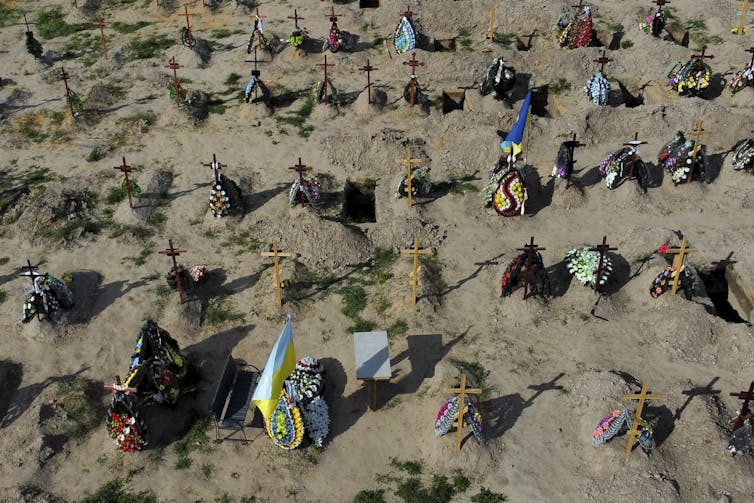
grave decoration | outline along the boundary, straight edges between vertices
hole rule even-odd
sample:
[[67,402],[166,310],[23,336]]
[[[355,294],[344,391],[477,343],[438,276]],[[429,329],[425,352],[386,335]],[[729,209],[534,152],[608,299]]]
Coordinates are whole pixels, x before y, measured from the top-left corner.
[[379,69],[370,65],[369,59],[368,58],[365,66],[359,68],[359,71],[365,72],[367,77],[367,83],[366,87],[368,95],[368,104],[372,105],[372,99],[371,88],[373,84],[371,80],[371,72]]
[[397,162],[405,165],[406,169],[406,173],[401,179],[395,193],[395,198],[408,197],[408,205],[411,209],[413,198],[417,196],[427,196],[431,191],[432,186],[429,167],[424,168],[415,165],[421,162],[421,159],[415,159],[411,157],[412,153],[410,147],[406,147],[406,158],[397,160]]
[[566,259],[568,271],[582,284],[596,289],[607,282],[612,272],[612,262],[609,256],[591,248],[587,245],[573,249],[567,253]]
[[196,15],[195,13],[189,13],[187,3],[184,6],[184,13],[177,16],[186,17],[186,26],[181,28],[181,40],[182,44],[192,49],[196,44],[196,39],[193,35],[190,23],[190,17]]
[[492,63],[487,67],[480,80],[479,85],[479,90],[482,95],[487,95],[494,91],[496,99],[502,99],[506,97],[507,93],[511,91],[516,81],[516,77],[515,68],[507,66],[502,56],[494,59]]
[[289,191],[289,202],[292,207],[298,204],[302,206],[310,206],[315,209],[319,206],[321,196],[319,185],[316,178],[308,179],[304,178],[305,173],[313,168],[302,164],[300,156],[296,165],[289,167],[289,169],[297,172],[299,176],[293,183]]
[[136,405],[133,395],[118,390],[122,385],[116,382],[113,386],[115,393],[106,412],[106,425],[108,434],[118,449],[123,452],[130,452],[139,451],[147,445],[146,437],[147,433],[147,427]]
[[69,106],[69,109],[72,117],[77,118],[83,107],[83,102],[79,94],[71,90],[68,84],[69,75],[62,66],[61,68],[60,79],[64,82],[66,99]]
[[268,432],[274,432],[270,436],[274,443],[283,449],[291,449],[297,447],[301,442],[304,432],[317,447],[322,447],[323,443],[329,432],[329,407],[323,396],[325,368],[314,358],[306,357],[296,363],[296,368],[285,381],[281,399],[267,424]]
[[100,29],[100,40],[101,52],[105,59],[109,59],[108,56],[107,46],[105,32],[104,34],[104,29],[107,25],[100,16],[98,17],[96,23],[92,24]]
[[132,197],[139,197],[141,193],[141,189],[135,181],[129,179],[129,173],[136,169],[126,163],[125,156],[121,165],[113,168],[123,172],[124,178],[121,184],[121,189],[127,194],[130,208],[133,209],[133,204]]
[[242,196],[240,187],[231,179],[219,172],[226,165],[217,161],[215,153],[213,155],[213,161],[209,163],[204,163],[203,166],[208,167],[212,170],[212,186],[209,201],[209,207],[213,216],[217,218],[222,218],[241,208],[242,202]]
[[648,393],[648,382],[644,380],[640,393],[623,395],[625,399],[639,400],[637,407],[632,415],[630,408],[613,410],[610,414],[602,418],[598,424],[593,434],[593,442],[596,447],[605,443],[618,434],[627,433],[626,455],[631,453],[637,440],[644,451],[649,454],[655,447],[652,425],[641,417],[646,400],[660,400],[661,395]]
[[705,62],[705,58],[712,60],[713,56],[705,55],[706,47],[704,47],[700,55],[692,55],[689,61],[685,63],[678,61],[670,65],[669,69],[667,73],[668,81],[672,89],[684,96],[701,96],[703,92],[710,84],[712,77],[712,71],[710,66]]
[[29,24],[37,24],[35,23],[29,23],[26,17],[26,14],[24,14],[24,20],[26,27],[25,37],[25,41],[27,52],[31,55],[36,59],[41,59],[43,54],[43,48],[40,42],[35,39],[34,35],[29,26]]
[[197,265],[187,269],[186,266],[177,264],[176,257],[187,251],[178,249],[173,247],[172,239],[169,239],[169,248],[157,252],[171,257],[173,266],[166,276],[166,280],[169,287],[178,291],[181,305],[188,300],[186,296],[191,294],[197,286],[204,282],[206,278],[207,270],[205,266],[201,265]]
[[583,5],[581,1],[580,4],[572,6],[576,13],[569,11],[562,13],[559,17],[556,23],[559,34],[558,39],[561,47],[572,49],[589,46],[593,36],[592,28],[593,24],[591,9],[590,5]]
[[747,30],[746,25],[746,19],[747,13],[749,8],[750,0],[744,0],[739,5],[741,9],[741,14],[739,24],[734,28],[730,31],[734,34],[742,35],[746,33]]
[[670,248],[667,242],[658,248],[658,252],[666,258],[670,254],[674,255],[672,264],[667,266],[653,282],[650,288],[650,297],[657,298],[669,289],[671,290],[671,294],[675,295],[679,287],[683,287],[688,296],[692,287],[691,277],[685,266],[685,260],[688,253],[696,252],[696,249],[687,248],[687,238],[684,237],[679,248]]
[[165,67],[171,69],[173,72],[173,82],[170,88],[170,95],[172,100],[174,100],[180,107],[181,102],[186,100],[187,96],[187,90],[180,85],[180,80],[177,76],[177,69],[184,67],[177,62],[174,55]]
[[280,252],[278,246],[277,241],[274,241],[270,247],[268,252],[262,252],[259,254],[263,257],[269,257],[273,258],[273,280],[276,291],[277,308],[282,308],[282,292],[283,284],[282,284],[280,267],[279,263],[281,258],[291,258],[294,254]]
[[455,396],[443,404],[438,413],[435,422],[435,434],[439,437],[449,432],[451,428],[456,428],[456,435],[455,452],[460,451],[463,430],[464,426],[469,426],[475,438],[480,444],[484,443],[483,433],[482,416],[470,399],[470,396],[479,395],[483,392],[478,388],[466,388],[466,375],[462,373],[459,388],[443,389],[447,393],[453,393]]
[[748,390],[736,393],[729,394],[744,401],[741,407],[737,412],[737,416],[729,421],[729,423],[733,429],[732,433],[729,440],[729,444],[726,450],[733,456],[740,452],[743,453],[750,451],[752,438],[752,412],[749,406],[750,401],[754,398],[754,381],[752,381]]
[[574,160],[574,149],[586,145],[578,141],[575,133],[573,133],[572,139],[561,143],[556,158],[551,177],[565,179],[569,184],[571,175],[573,174],[574,164],[577,160]]
[[588,99],[596,105],[603,106],[607,106],[609,101],[610,89],[610,84],[608,80],[604,75],[604,65],[615,60],[606,57],[606,53],[603,49],[601,56],[593,61],[599,64],[601,68],[588,80],[584,89],[587,95]]
[[298,22],[300,20],[306,19],[297,15],[297,9],[294,9],[294,16],[288,16],[288,19],[294,19],[294,29],[291,35],[288,39],[289,44],[293,47],[297,49],[303,45],[305,40],[308,36],[308,30],[305,28],[300,28]]
[[698,130],[693,132],[697,135],[695,140],[688,139],[681,130],[675,136],[675,137],[665,144],[658,155],[658,166],[667,170],[670,174],[675,185],[689,182],[693,180],[704,180],[707,173],[706,147],[700,144],[700,135],[710,132],[702,129],[700,121]]
[[410,6],[407,5],[406,10],[403,14],[394,32],[394,44],[396,52],[400,54],[416,49],[416,40],[418,31],[414,24],[413,17],[415,13],[411,11]]
[[640,23],[640,28],[645,32],[649,33],[654,37],[659,38],[666,24],[667,19],[666,14],[663,10],[664,5],[670,3],[670,0],[655,0],[655,2],[658,6],[658,10],[653,14],[647,15],[644,22]]
[[44,319],[57,323],[63,320],[64,311],[74,307],[74,298],[72,293],[65,282],[47,273],[41,274],[37,272],[38,266],[33,266],[28,259],[21,276],[29,277],[32,285],[31,291],[24,296],[22,322],[26,323],[36,316],[39,321]]
[[739,171],[748,171],[754,175],[754,139],[745,139],[735,149],[733,160],[733,169]]
[[736,429],[743,425],[746,420],[750,420],[752,417],[752,412],[749,406],[750,401],[754,399],[754,380],[750,384],[748,391],[744,391],[732,393],[729,395],[744,401],[737,413],[737,416],[729,421],[732,428]]
[[599,172],[608,188],[612,190],[618,188],[625,180],[636,180],[638,185],[642,190],[646,189],[649,175],[648,170],[645,164],[639,156],[638,146],[648,142],[639,140],[637,131],[633,140],[624,143],[622,148],[618,150],[610,152],[600,164],[599,168]]
[[501,280],[501,297],[509,296],[515,289],[523,285],[524,291],[523,297],[525,301],[535,290],[534,286],[536,285],[536,291],[543,295],[549,293],[550,287],[545,268],[540,251],[547,249],[540,247],[534,243],[534,237],[532,236],[529,243],[524,245],[524,247],[515,249],[520,253],[516,255],[506,268]]
[[263,62],[257,59],[257,47],[254,47],[254,60],[245,60],[245,62],[253,63],[254,67],[251,72],[250,79],[245,88],[244,95],[246,103],[255,103],[259,102],[268,103],[270,99],[270,92],[268,87],[264,83],[261,77],[261,71],[259,70],[257,65]]
[[318,66],[323,67],[324,75],[323,80],[316,83],[313,89],[313,95],[316,103],[321,103],[328,104],[337,102],[337,90],[328,77],[328,67],[334,67],[335,64],[327,62],[327,56],[325,53],[324,58],[324,63],[319,63],[315,65]]
[[415,306],[417,299],[417,292],[419,284],[419,276],[421,268],[419,264],[419,255],[432,255],[432,250],[423,249],[419,247],[419,238],[415,236],[414,241],[413,248],[403,249],[399,250],[401,255],[413,255],[413,264],[412,271],[410,274],[410,283],[412,287],[412,302]]
[[729,85],[732,93],[734,94],[747,87],[754,87],[754,46],[745,51],[752,53],[751,61],[741,70],[735,73],[734,77],[731,80]]
[[[259,15],[259,9],[257,6],[255,13],[254,22],[247,46],[247,54],[251,54],[255,38],[258,44],[255,48],[259,48],[263,50],[269,50],[271,46],[270,42],[264,34],[264,26],[263,19],[267,17]],[[255,52],[255,60],[256,58],[256,50]]]
[[402,64],[411,67],[411,78],[407,85],[405,86],[403,95],[405,100],[413,107],[415,103],[419,102],[422,97],[422,91],[415,73],[416,68],[425,65],[425,63],[416,60],[416,53],[412,51],[412,56],[411,60],[402,62]]
[[350,34],[340,30],[337,24],[337,18],[342,15],[336,14],[332,5],[331,7],[331,13],[325,16],[330,20],[331,26],[327,37],[323,46],[323,51],[330,50],[333,54],[341,50],[350,51],[351,49]]

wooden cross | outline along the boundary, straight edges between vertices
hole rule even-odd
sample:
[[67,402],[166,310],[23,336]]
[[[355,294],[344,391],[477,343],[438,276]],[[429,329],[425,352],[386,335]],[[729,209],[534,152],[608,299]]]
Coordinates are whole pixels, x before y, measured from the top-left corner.
[[750,0],[743,0],[741,7],[742,13],[741,11],[741,16],[738,27],[734,28],[731,33],[743,35],[747,30],[745,25],[746,21],[746,17],[749,6]]
[[181,91],[180,81],[177,76],[177,69],[184,67],[176,62],[175,56],[173,56],[170,61],[165,67],[173,70],[173,82],[175,90],[176,98],[176,104],[180,106],[180,94],[181,96],[180,89]]
[[[693,131],[688,131],[687,134],[691,134],[695,135],[695,141],[692,153],[692,160],[696,161],[697,156],[701,143],[700,145],[701,136],[705,134],[710,134],[712,131],[702,129],[703,123],[702,119],[699,119],[697,129]],[[688,180],[690,181],[692,177],[689,175]]]
[[298,22],[300,20],[306,19],[297,15],[297,11],[298,10],[294,9],[294,16],[289,16],[286,18],[292,19],[294,20],[294,24],[296,29],[298,30],[299,29]]
[[[628,167],[628,179],[635,179],[635,165],[637,158],[636,154],[629,160]],[[634,139],[630,141],[623,144],[625,146],[629,146],[635,149],[640,145],[648,143],[642,140],[638,140],[638,130],[635,134]]]
[[577,140],[577,136],[574,132],[571,140],[564,142],[569,153],[567,161],[568,162],[567,171],[567,180],[566,187],[570,186],[570,176],[573,171],[575,162],[578,162],[574,158],[574,152],[576,148],[586,145]]
[[414,163],[420,163],[422,159],[415,159],[411,157],[411,151],[410,147],[406,147],[406,159],[398,159],[396,162],[406,165],[407,171],[407,175],[405,191],[407,192],[408,202],[408,207],[411,208],[412,206],[412,169]]
[[747,52],[751,53],[752,55],[752,57],[750,63],[750,68],[753,67],[754,67],[754,47],[749,47],[751,48],[744,50]]
[[106,38],[104,32],[104,28],[106,24],[100,16],[97,23],[92,23],[96,26],[100,28],[101,40],[101,50],[105,58],[108,59],[108,55],[106,42]]
[[709,59],[714,59],[714,55],[707,55],[706,52],[707,46],[703,46],[701,53],[702,54],[696,55],[693,56],[700,58],[699,62],[703,64],[705,57]]
[[631,428],[627,433],[628,441],[626,447],[626,453],[630,454],[633,448],[636,437],[640,435],[638,428],[641,420],[641,416],[646,400],[657,400],[662,398],[662,395],[647,393],[649,383],[645,380],[642,384],[641,392],[638,394],[628,394],[624,395],[624,399],[634,400],[638,400],[639,402],[633,417],[633,423]]
[[216,154],[213,153],[213,161],[210,163],[203,163],[203,166],[208,167],[212,169],[214,182],[215,184],[219,184],[220,180],[220,170],[228,165],[218,162],[216,159]]
[[70,89],[68,85],[69,74],[65,71],[63,67],[61,67],[61,74],[60,79],[64,81],[66,96],[70,111],[72,117],[75,117],[75,114],[73,106],[71,93]]
[[323,83],[324,89],[324,103],[327,104],[329,103],[329,91],[328,86],[327,67],[333,67],[336,65],[331,63],[327,63],[327,56],[325,53],[324,58],[324,64],[317,64],[314,66],[320,66],[324,68],[324,79]]
[[122,159],[122,165],[113,168],[122,172],[124,176],[125,183],[124,187],[128,196],[129,204],[130,208],[133,209],[132,196],[131,189],[132,191],[132,185],[129,179],[129,173],[136,169],[126,163],[125,156]]
[[263,252],[259,254],[263,257],[272,257],[274,264],[274,285],[276,289],[278,309],[282,307],[282,284],[280,274],[279,257],[292,257],[292,253],[285,253],[279,252],[277,242],[273,241],[270,252]]
[[655,4],[658,5],[658,13],[661,12],[662,12],[664,5],[671,3],[671,1],[669,0],[655,0]]
[[571,7],[576,9],[580,10],[584,7],[583,2],[583,0],[579,0],[579,4],[577,5],[571,5]]
[[617,248],[608,246],[606,239],[606,236],[603,236],[603,240],[601,244],[596,246],[589,249],[589,251],[597,251],[600,255],[597,269],[595,269],[594,273],[596,276],[596,278],[594,287],[595,291],[600,292],[601,288],[601,275],[604,269],[604,260],[605,256],[608,251],[616,251]]
[[[262,16],[259,14],[259,10],[257,6],[255,13],[255,17],[254,26],[257,32],[258,40],[258,46],[261,47],[263,46],[262,36],[262,32],[258,28],[258,24],[261,20],[262,19],[266,18],[266,16]],[[256,53],[255,55],[255,60],[256,58]]]
[[529,49],[532,47],[532,40],[535,36],[536,37],[540,35],[537,35],[537,29],[534,29],[531,34],[527,35],[524,35],[523,38],[527,38],[528,40],[528,44],[527,42],[526,48]]
[[38,266],[32,265],[29,259],[27,259],[27,265],[21,269],[27,269],[26,271],[21,273],[20,276],[24,276],[29,277],[33,288],[32,292],[34,304],[34,308],[37,315],[38,320],[42,320],[40,305],[41,305],[42,301],[41,296],[40,298],[41,292],[39,290],[34,279],[43,275],[37,272]]
[[366,65],[358,69],[358,70],[366,72],[367,78],[367,82],[368,100],[368,104],[372,104],[371,95],[371,85],[372,85],[370,77],[370,73],[373,71],[378,70],[378,68],[372,67],[370,63],[368,58]]
[[115,383],[109,386],[104,386],[104,388],[114,393],[117,392],[124,392],[125,394],[134,393],[138,391],[136,388],[129,387],[121,383],[120,375],[115,375]]
[[680,276],[685,263],[685,258],[688,253],[696,252],[696,249],[687,248],[687,238],[684,236],[682,240],[680,248],[669,248],[666,253],[671,254],[675,254],[672,265],[672,267],[675,271],[675,275],[672,280],[671,294],[675,295],[679,286]]
[[532,235],[529,243],[524,245],[523,248],[518,248],[515,250],[522,252],[526,252],[527,256],[524,266],[524,293],[523,298],[525,301],[528,297],[528,288],[530,283],[531,269],[534,263],[534,254],[539,251],[543,251],[547,249],[540,247],[534,243],[534,238]]
[[255,47],[254,50],[254,59],[252,60],[245,60],[245,62],[253,63],[254,67],[251,73],[252,76],[258,77],[261,75],[261,71],[257,69],[257,65],[260,63],[265,63],[265,61],[258,60],[257,55],[257,47]]
[[176,258],[178,256],[182,253],[186,253],[186,250],[175,249],[173,246],[172,239],[169,239],[169,248],[157,252],[160,254],[164,254],[172,258],[173,268],[173,272],[175,276],[176,283],[179,294],[181,304],[185,303],[187,299],[185,298],[178,267],[177,265]]
[[745,419],[750,416],[751,412],[749,408],[749,402],[754,399],[754,381],[752,381],[747,392],[730,393],[730,396],[736,397],[743,400],[744,402],[740,409],[736,418],[732,419],[729,423],[733,428],[734,430],[740,427]]
[[36,24],[38,23],[32,22],[28,22],[28,20],[26,16],[26,13],[23,14],[26,27],[26,34],[31,33],[30,24]]
[[479,388],[466,388],[466,374],[462,372],[460,379],[460,384],[459,388],[448,388],[442,389],[444,393],[459,394],[459,409],[457,415],[453,416],[455,420],[452,426],[456,427],[456,438],[455,451],[459,452],[461,447],[462,433],[464,425],[464,416],[468,409],[465,403],[466,395],[478,395],[482,394],[483,390]]
[[412,75],[409,84],[412,88],[412,92],[410,94],[410,106],[413,107],[415,103],[415,98],[416,94],[414,91],[415,87],[418,83],[416,79],[415,70],[417,67],[426,65],[424,63],[416,60],[416,55],[415,50],[412,54],[412,58],[410,61],[406,61],[401,64],[411,66]]
[[183,14],[178,14],[179,16],[187,18],[186,19],[187,38],[189,42],[189,47],[192,48],[194,44],[194,39],[191,33],[190,16],[194,16],[196,13],[189,13],[187,4],[184,5],[185,13]]
[[406,5],[406,11],[402,13],[402,16],[406,18],[410,21],[412,20],[412,18],[415,14],[415,13],[411,11],[410,5]]
[[19,275],[21,276],[25,276],[29,277],[34,286],[34,279],[42,275],[35,271],[39,266],[33,266],[28,258],[27,260],[27,265],[22,268],[27,270]]
[[488,32],[486,38],[488,40],[491,42],[494,42],[495,31],[495,27],[494,20],[495,22],[496,9],[494,4],[490,12],[490,20]]
[[331,13],[324,16],[327,18],[333,23],[337,23],[337,18],[343,16],[339,14],[336,14],[334,10],[334,6],[331,6]]
[[606,51],[602,49],[602,53],[600,57],[592,61],[600,64],[600,73],[604,73],[604,68],[605,64],[615,61],[613,59],[609,58],[606,57]]
[[409,254],[413,255],[413,271],[411,275],[412,294],[413,304],[416,305],[417,289],[419,281],[418,277],[419,271],[419,255],[431,255],[432,251],[419,248],[419,238],[415,236],[414,247],[410,249],[401,249],[399,254]]

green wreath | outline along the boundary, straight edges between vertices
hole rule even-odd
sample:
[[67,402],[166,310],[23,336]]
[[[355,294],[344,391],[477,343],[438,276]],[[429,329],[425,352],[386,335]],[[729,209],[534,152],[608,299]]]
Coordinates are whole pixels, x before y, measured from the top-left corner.
[[141,189],[135,181],[129,179],[127,183],[125,179],[121,183],[121,188],[127,195],[128,191],[128,187],[130,184],[130,192],[132,197],[140,197],[141,193]]

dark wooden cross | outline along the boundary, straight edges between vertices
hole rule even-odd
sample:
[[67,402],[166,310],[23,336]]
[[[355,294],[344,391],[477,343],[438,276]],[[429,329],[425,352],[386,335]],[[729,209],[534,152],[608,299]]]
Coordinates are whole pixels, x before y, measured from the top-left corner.
[[601,56],[592,62],[599,63],[600,67],[600,73],[604,73],[604,68],[605,64],[615,61],[613,59],[609,58],[606,57],[606,51],[602,50]]
[[580,10],[584,7],[583,0],[579,0],[579,4],[577,5],[571,5],[571,7],[576,9]]
[[[628,162],[628,178],[632,180],[636,178],[635,173],[635,164],[637,157],[635,154]],[[635,134],[634,139],[623,144],[625,146],[629,146],[635,149],[640,145],[647,144],[647,142],[642,140],[638,140],[638,130]]]
[[707,55],[706,52],[707,46],[703,46],[701,53],[702,54],[696,55],[693,56],[698,57],[699,57],[700,63],[704,62],[705,57],[709,59],[714,59],[714,55]]
[[754,399],[754,381],[752,381],[747,392],[730,393],[730,396],[736,397],[744,401],[740,409],[736,418],[732,419],[729,423],[733,428],[734,430],[739,428],[743,423],[745,419],[751,415],[751,412],[749,408],[749,402]]
[[411,11],[410,5],[406,5],[406,11],[402,13],[402,16],[406,18],[407,18],[410,22],[415,14],[415,13]]
[[603,240],[601,244],[596,246],[589,249],[589,251],[597,251],[600,255],[597,269],[595,269],[594,273],[596,277],[594,288],[599,294],[601,288],[601,275],[604,270],[604,260],[605,256],[608,251],[615,251],[618,249],[615,247],[611,247],[607,244],[606,237],[607,236],[603,236]]
[[531,275],[531,269],[534,264],[534,254],[539,251],[543,251],[547,249],[540,247],[534,243],[534,238],[532,235],[529,243],[524,245],[523,248],[516,248],[517,251],[525,252],[527,256],[524,266],[524,293],[523,298],[525,301],[528,297],[528,291]]
[[574,168],[574,164],[577,162],[574,158],[574,152],[576,148],[581,147],[586,145],[577,140],[577,133],[573,133],[571,140],[564,142],[569,153],[567,161],[568,162],[567,169],[566,187],[570,186],[570,177],[572,173]]
[[532,39],[535,37],[539,36],[537,33],[537,29],[534,29],[531,33],[531,34],[523,36],[523,38],[527,38],[528,40],[526,47],[527,49],[531,49],[532,45]]
[[115,383],[109,386],[104,386],[104,388],[114,393],[117,392],[123,392],[126,394],[132,393],[136,393],[137,389],[122,384],[120,376],[116,374],[115,379]]
[[[253,60],[245,60],[245,62],[253,63],[254,67],[250,74],[256,78],[260,78],[261,72],[257,66],[260,63],[265,63],[265,61],[261,61],[257,59],[257,47],[254,47],[254,56]],[[259,86],[255,86],[254,89],[255,97],[255,101],[258,97],[258,92]]]
[[26,34],[31,33],[30,24],[38,24],[33,22],[32,23],[28,22],[27,18],[25,13],[23,14],[26,27]]
[[749,47],[751,48],[744,50],[747,52],[751,53],[752,55],[751,61],[750,63],[750,67],[753,67],[754,65],[754,47]]
[[194,39],[191,32],[190,17],[195,15],[195,13],[189,13],[187,4],[184,5],[185,12],[182,14],[178,14],[179,16],[187,18],[186,19],[187,38],[189,42],[189,47],[192,48],[194,44]]
[[[254,27],[257,28],[258,44],[260,47],[263,46],[262,36],[262,32],[258,28],[258,22],[262,19],[266,18],[266,16],[260,16],[258,6],[255,11],[255,18]],[[256,59],[256,55],[255,53],[255,57]]]
[[373,71],[378,70],[378,68],[372,67],[370,63],[368,58],[366,65],[358,69],[365,72],[367,76],[367,80],[368,102],[370,104],[372,104],[371,95],[371,85],[372,85],[370,77],[370,73]]
[[65,68],[61,67],[61,74],[60,79],[64,81],[66,97],[72,117],[75,117],[73,106],[71,93],[70,89],[68,85],[68,80],[70,76],[64,69]]
[[33,266],[28,258],[27,260],[27,265],[22,268],[22,270],[27,269],[19,275],[29,277],[34,286],[34,279],[42,275],[35,271],[39,266]]
[[[302,163],[301,157],[299,157],[297,164],[288,168],[289,169],[297,172],[299,176],[300,183],[303,184],[304,180],[304,174],[312,169],[311,167],[307,166]],[[296,195],[296,199],[298,204],[305,206],[307,203],[306,197],[301,193],[302,187]]]
[[101,50],[105,58],[108,59],[108,55],[106,42],[106,38],[104,32],[104,28],[107,24],[99,17],[97,22],[92,24],[95,26],[100,28],[101,40]]
[[175,56],[173,56],[170,61],[165,67],[173,70],[173,82],[175,90],[176,98],[176,104],[180,106],[180,97],[181,93],[180,81],[177,76],[177,69],[184,67],[176,62]]
[[128,196],[129,204],[130,208],[133,209],[132,196],[131,192],[132,188],[131,180],[130,182],[129,177],[129,173],[136,169],[126,163],[125,156],[122,159],[122,165],[113,167],[115,169],[120,171],[123,173],[125,182],[124,187]]
[[294,16],[289,16],[286,18],[293,19],[294,21],[294,25],[297,30],[299,29],[298,22],[300,20],[306,19],[305,18],[298,16],[297,11],[298,10],[294,9]]
[[331,13],[324,16],[327,18],[333,23],[337,23],[337,19],[343,15],[337,14],[336,14],[334,10],[334,6],[331,6]]
[[216,154],[213,153],[213,161],[210,163],[203,163],[203,166],[208,167],[212,169],[214,182],[216,184],[218,184],[220,180],[219,178],[221,169],[227,167],[227,165],[219,162],[216,159]]
[[333,67],[336,65],[331,63],[327,63],[327,56],[325,53],[324,58],[324,64],[316,64],[316,66],[320,66],[324,68],[324,79],[323,83],[324,91],[324,103],[327,104],[329,103],[329,93],[327,71],[328,67]]
[[412,71],[411,79],[408,85],[414,88],[410,94],[410,106],[414,107],[415,101],[415,87],[418,83],[416,79],[415,70],[417,67],[426,65],[425,64],[416,60],[416,53],[415,50],[412,54],[412,59],[409,61],[405,61],[401,64],[411,67],[411,73]]
[[654,0],[654,2],[657,6],[658,4],[658,13],[661,12],[662,12],[664,5],[671,3],[671,1],[669,0]]
[[182,253],[186,253],[186,250],[181,250],[173,247],[172,239],[169,239],[169,248],[157,252],[160,254],[164,254],[172,258],[173,268],[173,272],[175,276],[176,284],[180,299],[180,303],[183,304],[188,300],[185,297],[177,263],[176,258],[178,256]]

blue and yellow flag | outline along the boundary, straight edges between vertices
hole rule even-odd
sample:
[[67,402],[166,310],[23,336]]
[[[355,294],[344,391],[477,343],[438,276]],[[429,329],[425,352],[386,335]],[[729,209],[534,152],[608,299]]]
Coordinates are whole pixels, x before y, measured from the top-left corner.
[[289,315],[285,326],[272,350],[253,395],[252,400],[259,409],[266,420],[270,417],[279,402],[280,394],[284,382],[295,369],[296,363],[293,340],[291,315]]
[[506,153],[512,153],[513,157],[517,156],[522,150],[523,137],[525,129],[530,120],[531,112],[531,89],[527,94],[520,111],[516,122],[513,126],[503,142],[500,145],[501,149]]

